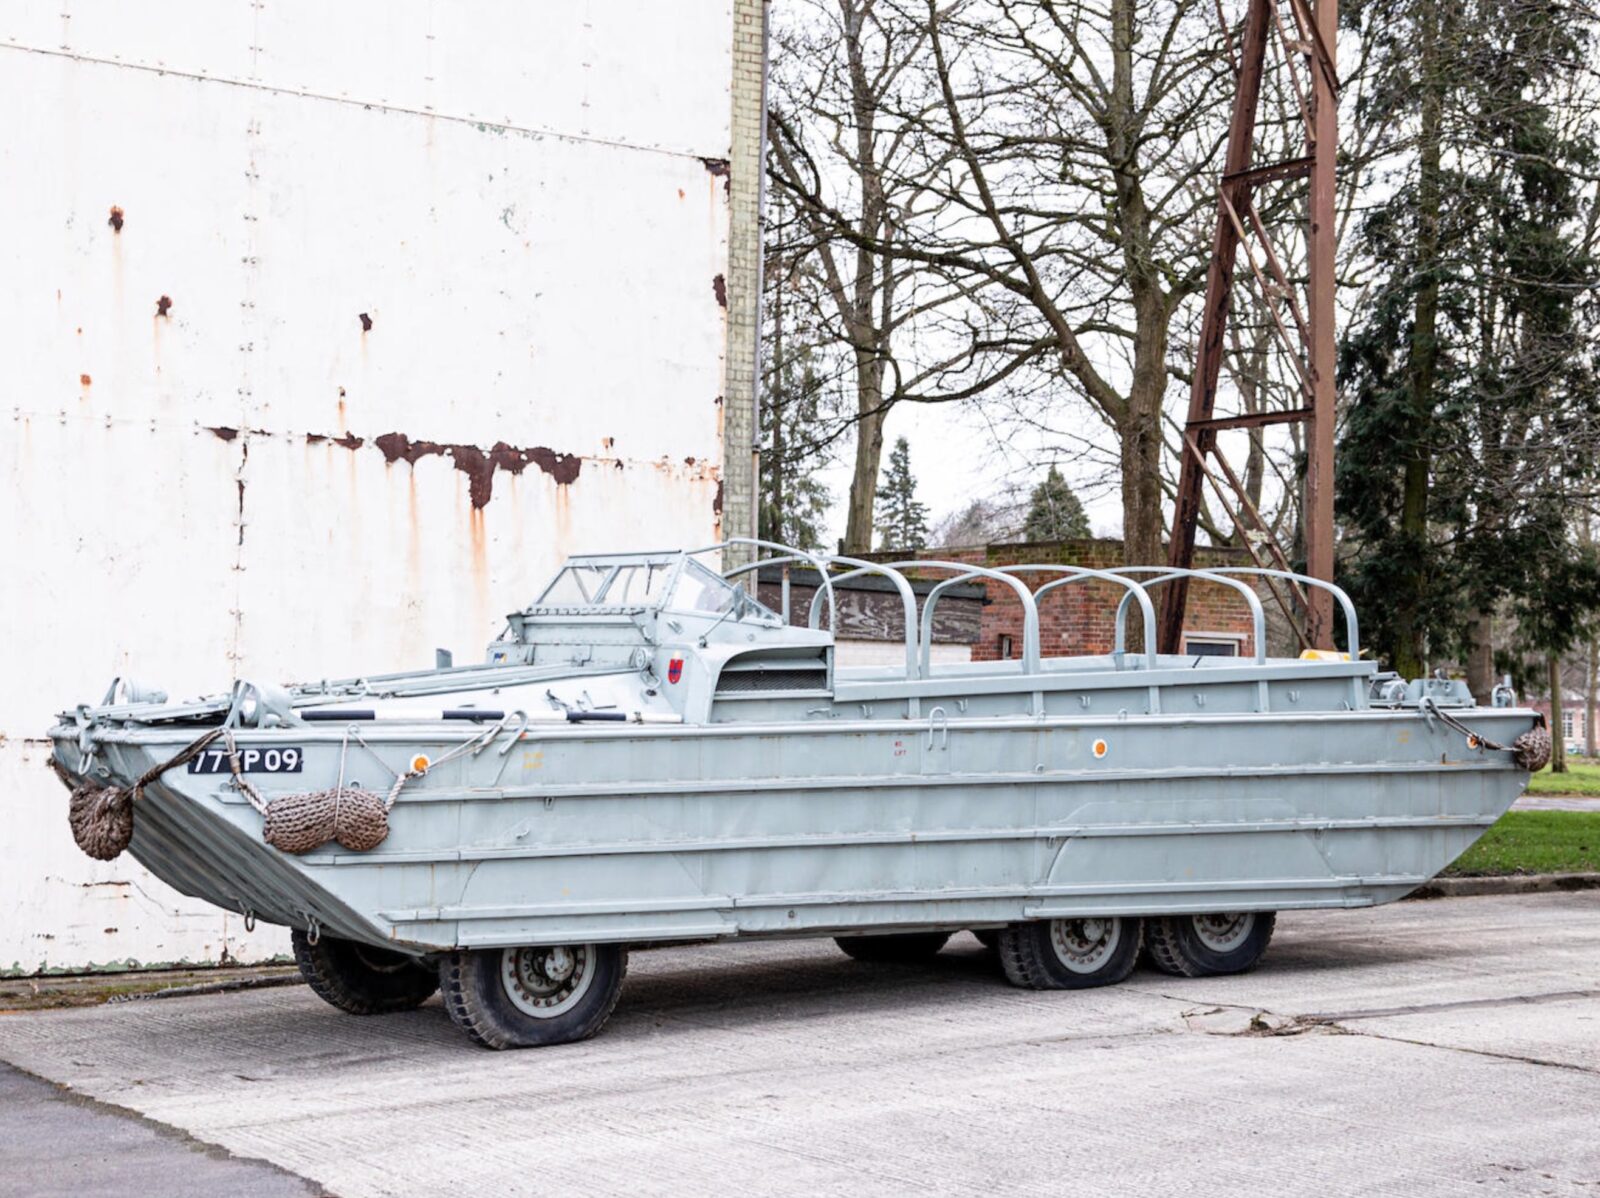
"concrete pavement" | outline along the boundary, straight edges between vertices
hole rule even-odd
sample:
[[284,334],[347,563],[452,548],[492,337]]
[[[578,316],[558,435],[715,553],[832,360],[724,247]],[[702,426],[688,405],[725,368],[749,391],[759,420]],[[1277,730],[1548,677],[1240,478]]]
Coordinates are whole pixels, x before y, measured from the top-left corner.
[[[342,1195],[779,1193],[950,1193],[1306,1195],[1600,1194],[1600,892],[1410,902],[1363,912],[1286,913],[1262,969],[1242,977],[1188,981],[1141,971],[1119,988],[1036,994],[1006,987],[989,955],[963,935],[927,968],[868,966],[848,960],[826,941],[638,952],[616,1017],[598,1039],[568,1048],[497,1054],[471,1048],[434,1001],[413,1014],[361,1020],[338,1014],[301,987],[0,1017],[0,1057],[93,1098],[129,1108],[243,1158],[261,1158]],[[0,1193],[38,1193],[24,1163],[4,1161]],[[62,1128],[57,1155],[95,1151],[94,1137]]]
[[1580,796],[1531,795],[1525,794],[1513,803],[1514,810],[1555,810],[1589,812],[1600,812],[1600,797]]

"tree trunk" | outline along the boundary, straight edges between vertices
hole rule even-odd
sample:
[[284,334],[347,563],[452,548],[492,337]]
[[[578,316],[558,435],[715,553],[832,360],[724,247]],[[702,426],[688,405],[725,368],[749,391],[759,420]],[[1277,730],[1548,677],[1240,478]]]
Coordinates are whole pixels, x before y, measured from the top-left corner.
[[1597,738],[1600,734],[1600,713],[1596,712],[1597,698],[1597,689],[1600,685],[1600,644],[1600,638],[1591,638],[1588,647],[1585,694],[1585,744],[1587,757],[1594,758],[1597,754]]
[[874,505],[883,447],[882,364],[878,356],[857,350],[857,411],[861,414],[858,422],[853,475],[850,489],[844,547],[845,553],[853,555],[871,551],[874,528]]
[[1119,427],[1121,476],[1121,495],[1123,511],[1123,558],[1126,565],[1156,565],[1164,562],[1162,494],[1159,474],[1161,445],[1158,411],[1136,411],[1131,404],[1129,416]]
[[1566,743],[1563,724],[1562,674],[1559,656],[1553,654],[1549,660],[1549,673],[1552,751],[1550,768],[1552,773],[1563,774],[1568,772],[1566,760]]
[[1491,611],[1480,609],[1473,615],[1469,627],[1469,644],[1466,656],[1466,678],[1468,686],[1476,702],[1483,706],[1491,706],[1493,689],[1495,684],[1493,650],[1493,616]]
[[1431,467],[1430,441],[1438,358],[1437,321],[1440,297],[1439,277],[1443,90],[1440,67],[1440,9],[1436,0],[1424,0],[1419,9],[1419,76],[1421,83],[1421,119],[1419,135],[1418,227],[1416,269],[1423,280],[1417,293],[1410,355],[1408,451],[1404,476],[1401,527],[1403,541],[1411,547],[1410,565],[1396,597],[1396,639],[1394,668],[1406,679],[1424,674],[1425,632],[1420,609],[1428,582],[1423,551],[1428,535],[1428,496]]

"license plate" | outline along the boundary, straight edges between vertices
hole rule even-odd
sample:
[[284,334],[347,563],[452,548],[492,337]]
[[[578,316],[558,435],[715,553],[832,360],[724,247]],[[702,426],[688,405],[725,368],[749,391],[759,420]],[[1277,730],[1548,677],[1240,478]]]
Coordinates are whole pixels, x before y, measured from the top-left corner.
[[[242,773],[301,773],[303,761],[303,749],[295,746],[263,748],[244,748],[237,750]],[[231,774],[231,766],[226,748],[207,748],[187,764],[187,772],[191,774]]]

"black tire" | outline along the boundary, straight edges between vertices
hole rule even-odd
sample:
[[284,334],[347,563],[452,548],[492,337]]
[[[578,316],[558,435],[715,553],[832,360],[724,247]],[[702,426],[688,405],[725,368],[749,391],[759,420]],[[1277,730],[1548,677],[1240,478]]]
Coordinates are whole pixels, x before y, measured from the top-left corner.
[[1131,973],[1138,960],[1141,941],[1141,921],[1134,917],[1099,917],[1029,921],[1010,925],[999,932],[998,951],[1006,978],[1015,986],[1032,989],[1084,989],[1120,983]]
[[356,1015],[385,1014],[414,1009],[428,999],[439,987],[437,971],[420,959],[391,950],[323,935],[313,945],[301,929],[292,930],[293,953],[301,974],[316,995],[339,1010]]
[[620,945],[586,945],[455,951],[442,957],[439,974],[445,1006],[453,1021],[479,1045],[494,1049],[536,1047],[581,1041],[599,1032],[617,1004],[626,970],[627,953]]
[[842,952],[858,961],[870,963],[915,963],[928,960],[942,950],[952,933],[946,932],[886,934],[836,937],[835,942]]
[[1259,962],[1271,939],[1275,925],[1275,912],[1248,912],[1244,913],[1169,916],[1147,919],[1145,935],[1147,960],[1159,971],[1176,976],[1199,977],[1241,973],[1254,968]]

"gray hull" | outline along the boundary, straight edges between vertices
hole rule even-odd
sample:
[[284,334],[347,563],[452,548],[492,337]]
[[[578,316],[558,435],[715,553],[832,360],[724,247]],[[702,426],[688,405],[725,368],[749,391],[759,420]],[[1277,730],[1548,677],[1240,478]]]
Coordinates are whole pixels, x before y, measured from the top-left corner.
[[[1092,718],[887,719],[535,731],[441,766],[407,788],[391,816],[391,835],[374,852],[350,853],[333,844],[295,858],[264,845],[260,817],[223,775],[168,773],[139,805],[132,853],[175,888],[265,920],[413,949],[675,940],[973,926],[1096,913],[1127,915],[1374,905],[1401,897],[1448,865],[1510,806],[1527,780],[1506,754],[1470,748],[1464,738],[1413,709]],[[155,728],[103,733],[100,750],[117,775],[134,776],[187,743],[190,733]],[[363,730],[364,741],[393,769],[420,749],[438,756],[461,741],[460,730],[388,724]],[[305,748],[307,774],[331,774],[341,747],[339,729],[240,732],[240,749],[292,742]],[[1505,743],[1530,726],[1530,711],[1475,709],[1465,716],[1475,731]],[[350,776],[388,777],[364,748],[350,747]],[[268,797],[298,787],[293,775],[259,780]]]

